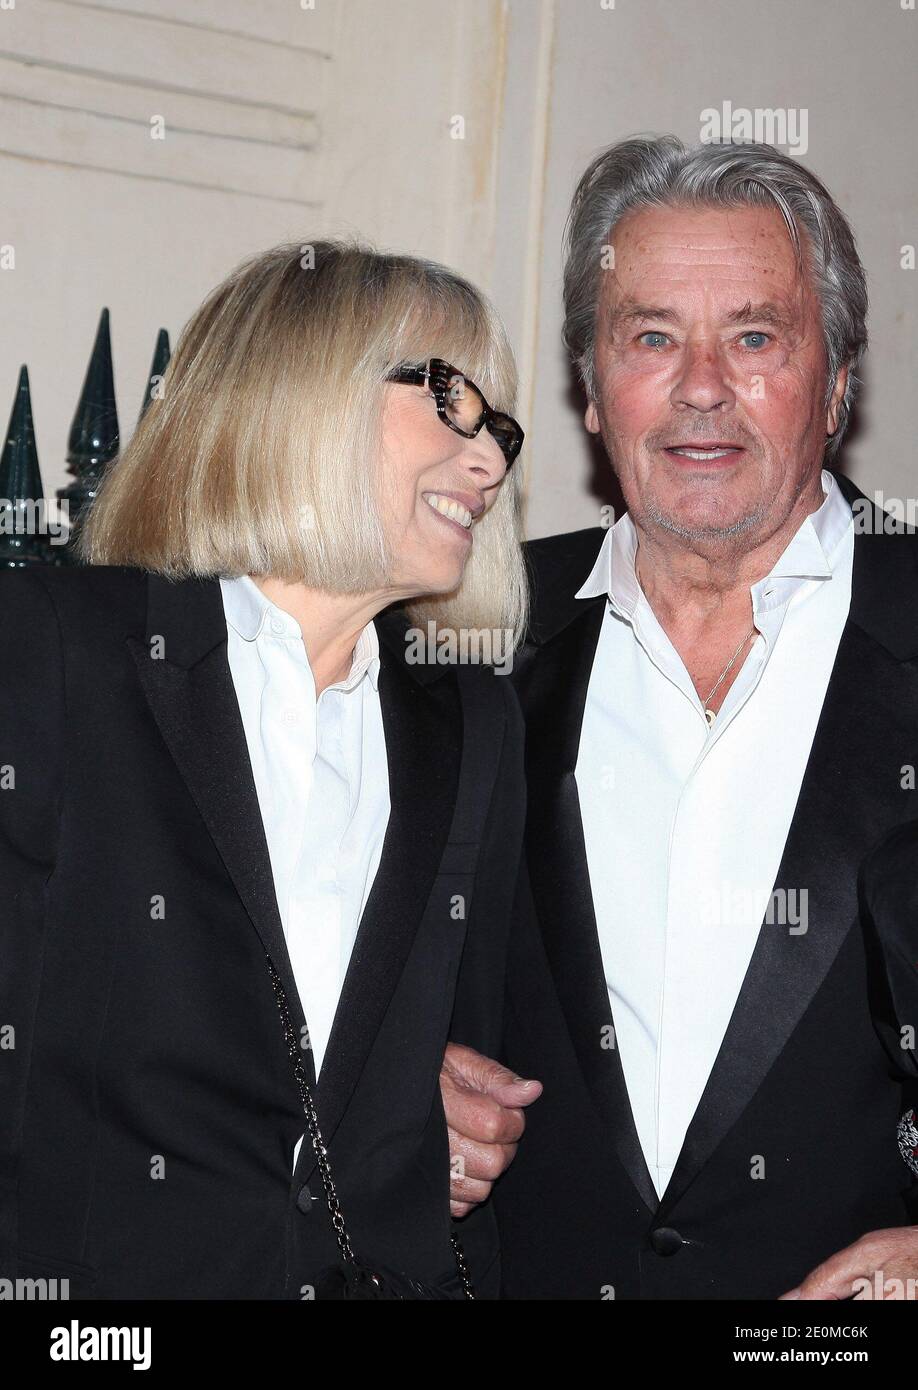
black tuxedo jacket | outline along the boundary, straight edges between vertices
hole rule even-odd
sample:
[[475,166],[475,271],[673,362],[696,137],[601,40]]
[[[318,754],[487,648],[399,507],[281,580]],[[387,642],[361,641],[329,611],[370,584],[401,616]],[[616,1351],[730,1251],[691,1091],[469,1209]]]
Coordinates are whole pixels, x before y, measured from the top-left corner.
[[[338,1255],[311,1144],[303,1141],[294,1178],[291,1155],[305,1125],[267,964],[270,956],[284,984],[297,1033],[305,1024],[286,949],[241,718],[227,660],[227,634],[218,580],[169,582],[128,567],[0,574],[0,1275],[69,1278],[72,1298],[299,1298]],[[391,815],[377,876],[359,930],[317,1090],[318,1115],[354,1248],[361,1255],[461,1296],[450,1244],[448,1143],[437,1080],[460,975],[471,1006],[465,1024],[485,1053],[498,1051],[506,938],[524,818],[522,723],[510,684],[482,668],[407,664],[404,614],[377,619],[381,651],[380,689],[390,778]],[[477,1248],[472,1272],[485,1294],[498,1269],[494,1230]]]
[[[508,970],[509,1007],[502,1060],[545,1084],[514,1163],[495,1189],[506,1297],[773,1298],[792,1287],[823,1259],[870,1230],[906,1222],[909,1179],[894,1142],[902,1095],[871,1025],[862,934],[857,925],[857,873],[863,857],[887,829],[918,814],[918,796],[901,770],[918,759],[918,537],[862,533],[855,540],[853,598],[774,888],[808,889],[809,931],[794,937],[775,926],[763,927],[718,1056],[663,1199],[658,1201],[638,1141],[618,1053],[603,1044],[613,1024],[596,929],[574,772],[588,682],[606,599],[574,600],[594,561],[605,532],[595,529],[533,542],[528,549],[534,584],[533,640],[517,663],[516,680],[527,726],[527,856],[532,896],[523,885]],[[862,495],[839,477],[849,502]]]
[[[895,828],[869,856],[861,869],[859,889],[862,924],[864,928],[874,1024],[889,1059],[892,1073],[902,1083],[905,1107],[918,1117],[918,820]],[[918,1175],[918,1148],[910,1130],[918,1127],[918,1120],[904,1121],[900,1139],[904,1162]],[[913,1201],[913,1220],[918,1223],[918,1200]]]

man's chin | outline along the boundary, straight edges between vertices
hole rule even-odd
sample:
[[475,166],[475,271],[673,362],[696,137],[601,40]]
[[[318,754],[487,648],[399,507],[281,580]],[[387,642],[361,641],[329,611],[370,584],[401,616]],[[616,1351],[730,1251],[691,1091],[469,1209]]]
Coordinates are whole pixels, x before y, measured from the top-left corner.
[[754,532],[762,522],[763,509],[725,512],[722,508],[713,508],[709,506],[698,506],[669,511],[661,508],[650,508],[646,520],[655,527],[687,540],[710,543],[728,542],[733,538]]

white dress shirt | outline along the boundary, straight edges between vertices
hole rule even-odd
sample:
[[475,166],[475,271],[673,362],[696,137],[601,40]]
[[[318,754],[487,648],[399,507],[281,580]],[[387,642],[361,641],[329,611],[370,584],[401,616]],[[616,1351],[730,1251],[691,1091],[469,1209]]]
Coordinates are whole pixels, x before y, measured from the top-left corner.
[[358,637],[348,678],[324,688],[318,698],[299,623],[267,598],[248,576],[220,581],[228,632],[228,659],[243,722],[270,857],[278,906],[292,967],[307,1025],[318,1078],[359,924],[377,872],[390,812],[388,769],[378,685],[380,645],[372,621]]
[[[784,911],[769,904],[850,601],[854,531],[851,511],[831,474],[823,470],[824,504],[806,518],[769,575],[750,588],[757,636],[711,728],[683,662],[655,617],[635,575],[636,531],[626,513],[606,535],[593,570],[575,597],[609,596],[590,679],[575,773],[600,945],[620,1056],[640,1143],[659,1196],[665,1191],[722,1041],[760,930],[805,931],[804,897],[791,898]],[[766,913],[779,920],[763,926]]]

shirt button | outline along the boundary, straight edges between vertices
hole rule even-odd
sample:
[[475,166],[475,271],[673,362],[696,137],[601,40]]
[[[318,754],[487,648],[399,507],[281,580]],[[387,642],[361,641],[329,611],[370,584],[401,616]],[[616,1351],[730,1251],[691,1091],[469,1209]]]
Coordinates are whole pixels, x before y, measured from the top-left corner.
[[650,1239],[651,1246],[656,1254],[666,1257],[671,1256],[678,1252],[684,1242],[679,1232],[672,1228],[663,1227],[655,1229],[651,1234]]
[[272,632],[278,635],[282,634],[285,630],[285,623],[279,618],[275,617],[271,619],[270,626]]

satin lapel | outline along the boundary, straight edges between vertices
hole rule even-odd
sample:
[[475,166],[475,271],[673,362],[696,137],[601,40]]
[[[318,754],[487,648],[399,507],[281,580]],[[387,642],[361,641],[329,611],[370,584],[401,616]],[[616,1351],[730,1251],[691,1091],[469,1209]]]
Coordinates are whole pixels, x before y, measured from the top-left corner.
[[[864,602],[853,607],[842,637],[775,884],[775,902],[800,900],[804,889],[807,896],[807,931],[797,934],[776,922],[764,923],[724,1039],[663,1200],[662,1212],[679,1199],[749,1102],[784,1047],[824,979],[857,915],[856,867],[887,828],[915,814],[914,794],[901,791],[901,766],[913,757],[918,700],[918,674],[913,663],[901,661],[859,626],[854,613]],[[856,542],[855,585],[861,559]]]
[[[271,956],[286,991],[292,1021],[299,1032],[305,1021],[287,950],[277,903],[269,854],[240,712],[227,659],[227,630],[218,580],[189,580],[173,584],[154,574],[148,577],[147,639],[127,638],[148,705],[266,951]],[[303,1051],[308,1073],[312,1071],[311,1053]]]
[[371,1050],[420,925],[447,842],[457,793],[462,744],[460,703],[455,681],[437,679],[445,668],[412,668],[406,664],[403,625],[398,617],[377,620],[381,661],[379,685],[387,754],[391,810],[379,868],[363,914],[338,1005],[318,1087],[317,1106],[324,1139],[329,1143],[342,1117]]
[[543,936],[558,993],[589,1090],[625,1168],[646,1205],[655,1211],[658,1202],[636,1131],[618,1050],[608,1044],[614,1037],[612,1015],[597,932],[575,773],[584,709],[596,647],[606,608],[606,599],[582,600],[583,612],[540,648],[520,681],[527,730],[528,844],[529,870]]

